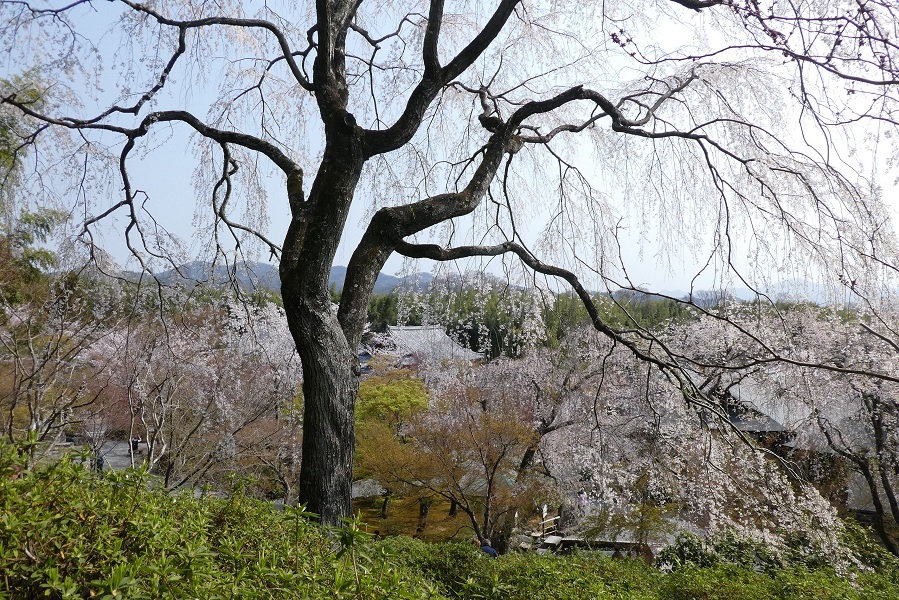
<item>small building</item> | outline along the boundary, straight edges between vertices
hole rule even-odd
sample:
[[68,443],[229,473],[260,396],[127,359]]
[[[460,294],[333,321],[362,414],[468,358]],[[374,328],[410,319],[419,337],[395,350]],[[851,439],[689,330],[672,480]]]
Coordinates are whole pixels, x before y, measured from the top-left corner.
[[822,403],[815,406],[790,395],[777,393],[775,389],[747,377],[728,389],[725,407],[732,426],[751,437],[761,446],[771,450],[791,463],[793,467],[816,486],[821,494],[839,509],[862,515],[873,508],[872,493],[863,477],[831,447],[822,429],[823,422],[836,434],[832,437],[847,449],[863,453],[872,451],[874,441],[870,433],[858,419],[858,409],[849,402]]
[[415,368],[423,363],[460,362],[471,364],[483,361],[485,355],[464,347],[449,336],[441,326],[432,325],[428,326],[388,326],[386,335],[380,337],[368,346],[359,348],[360,361],[364,366],[373,355],[391,356],[396,359],[396,366],[404,368]]

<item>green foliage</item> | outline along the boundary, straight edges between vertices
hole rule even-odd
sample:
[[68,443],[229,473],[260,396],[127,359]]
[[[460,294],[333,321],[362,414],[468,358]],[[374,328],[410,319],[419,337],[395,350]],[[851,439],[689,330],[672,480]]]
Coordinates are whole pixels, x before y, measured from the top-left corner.
[[693,600],[699,598],[710,600],[765,600],[769,599],[802,600],[894,599],[899,598],[899,591],[884,574],[852,572],[848,576],[840,575],[829,569],[808,570],[802,567],[788,567],[765,573],[734,564],[719,564],[712,567],[701,568],[693,565],[673,572],[661,580],[658,598],[675,600]]
[[893,555],[877,542],[870,532],[854,520],[848,520],[843,523],[843,529],[841,541],[852,553],[860,563],[879,571],[892,573],[897,586],[899,586],[899,558]]
[[639,543],[646,545],[667,539],[668,535],[674,533],[675,527],[671,519],[677,515],[678,507],[675,503],[664,503],[655,501],[650,497],[648,485],[650,480],[644,474],[631,485],[630,492],[636,496],[624,511],[604,509],[585,519],[585,536],[589,539],[616,539],[626,532],[627,536]]
[[362,422],[373,419],[383,421],[395,427],[407,421],[417,412],[428,406],[428,392],[423,382],[410,371],[405,369],[389,370],[386,374],[368,378],[361,382],[355,412],[357,419]]
[[452,598],[528,600],[582,600],[588,598],[657,598],[655,591],[662,574],[640,561],[614,560],[597,553],[584,553],[567,556],[529,554],[511,554],[492,559],[471,544],[458,543],[428,544],[406,538],[393,538],[382,543],[397,551],[403,558],[404,565],[426,578],[438,582],[441,592]]
[[[430,315],[430,319],[448,326],[448,334],[465,347],[486,353],[488,358],[495,358],[499,356],[518,356],[523,349],[524,343],[534,332],[528,331],[531,301],[528,291],[511,288],[502,280],[490,280],[491,289],[484,291],[479,286],[459,285],[455,281],[443,286],[435,285],[427,294],[420,296],[414,294],[405,321],[406,325],[421,325],[425,314]],[[386,329],[386,325],[398,323],[398,295],[392,294],[387,296],[374,297],[370,303],[368,316],[374,330],[379,331]]]
[[[687,568],[708,568],[723,565],[730,565],[757,571],[769,572],[788,566],[810,566],[803,561],[799,553],[787,552],[784,556],[774,552],[766,545],[729,532],[706,541],[690,534],[682,534],[677,537],[675,543],[663,549],[656,557],[656,565],[666,570],[676,571]],[[815,566],[824,566],[823,562]]]
[[[728,533],[705,540],[689,534],[679,535],[674,544],[663,549],[656,557],[656,566],[674,572],[685,569],[705,569],[732,566],[780,577],[784,573],[792,571],[808,573],[831,572],[837,565],[832,564],[827,553],[810,542],[808,538],[800,533],[788,537],[786,547],[776,551],[765,544]],[[899,583],[899,561],[873,540],[872,536],[855,523],[845,521],[842,541],[853,556],[856,563],[883,574],[886,579]]]
[[430,544],[407,538],[393,538],[375,544],[402,557],[403,566],[438,584],[441,592],[451,598],[470,599],[551,600],[618,599],[657,599],[661,600],[800,599],[834,598],[851,599],[899,599],[899,592],[888,574],[871,572],[854,572],[841,576],[829,569],[809,570],[802,567],[785,568],[763,573],[744,566],[713,561],[702,567],[692,563],[669,574],[663,573],[638,560],[613,559],[598,553],[585,552],[567,556],[524,554],[505,555],[493,561],[471,545],[458,543]]
[[243,481],[236,479],[228,499],[173,495],[155,487],[146,473],[131,471],[94,474],[85,466],[86,456],[62,460],[34,471],[25,469],[28,446],[0,446],[0,598],[335,598],[406,600],[428,598],[535,600],[644,599],[899,599],[896,571],[853,571],[838,575],[833,570],[787,567],[761,572],[743,564],[749,548],[735,537],[710,550],[693,537],[678,542],[682,565],[667,575],[638,561],[612,559],[594,552],[568,556],[513,554],[491,559],[469,543],[427,544],[411,538],[370,539],[357,518],[330,532],[314,524],[302,510],[288,507],[282,512],[243,495]]
[[[53,229],[66,220],[66,213],[45,207],[30,210],[15,203],[15,194],[19,181],[22,160],[26,153],[26,142],[29,132],[24,129],[22,117],[0,110],[0,295],[3,301],[15,304],[30,300],[42,286],[36,284],[46,270],[54,266],[56,259],[55,254],[43,247]],[[10,78],[10,80],[0,79],[0,95],[13,96],[26,103],[39,104],[42,96],[31,76]]]
[[569,293],[563,293],[556,295],[552,304],[544,307],[543,318],[546,327],[548,343],[552,347],[557,347],[559,342],[566,332],[575,330],[590,323],[589,316],[583,303],[576,295]]
[[0,188],[5,187],[6,183],[9,179],[10,172],[14,170],[19,158],[17,151],[18,141],[14,134],[14,122],[9,115],[0,114],[0,181],[3,185]]
[[436,544],[428,544],[416,539],[405,537],[395,537],[376,543],[376,547],[388,548],[392,552],[402,557],[403,565],[431,581],[439,585],[444,594],[452,594],[467,577],[483,569],[486,556],[473,544],[454,541]]
[[[526,331],[528,317],[526,308],[530,302],[528,292],[511,288],[498,280],[490,291],[483,292],[471,287],[434,288],[418,303],[414,303],[406,321],[406,325],[421,325],[424,306],[433,315],[438,315],[441,322],[455,324],[448,333],[459,341],[463,346],[487,353],[488,359],[503,355],[513,357],[518,356],[523,348],[522,342],[532,334]],[[653,298],[639,293],[612,298],[606,295],[598,295],[593,298],[600,315],[606,323],[617,328],[641,327],[656,329],[674,321],[682,321],[693,318],[693,314],[685,305],[671,300]],[[589,324],[589,316],[580,298],[571,293],[547,294],[543,304],[541,317],[545,328],[541,336],[549,347],[557,347],[565,333]],[[368,310],[368,319],[374,331],[384,332],[388,325],[397,324],[399,317],[399,295],[395,292],[384,295],[376,295],[371,298]],[[332,300],[339,301],[339,294],[332,290]]]
[[437,597],[432,587],[411,572],[398,569],[391,556],[380,552],[362,552],[356,549],[367,544],[360,532],[337,535],[344,551],[334,553],[331,538],[299,509],[273,510],[271,505],[244,497],[237,486],[229,499],[195,498],[191,495],[172,495],[151,485],[146,473],[127,471],[96,476],[77,460],[65,459],[37,471],[25,471],[22,448],[0,447],[0,574],[0,598],[390,598],[405,599]]
[[648,296],[641,296],[624,299],[604,299],[600,304],[600,311],[607,323],[618,328],[628,328],[637,326],[649,329],[657,329],[672,322],[681,322],[693,318],[693,314],[688,307],[673,300],[655,298]]
[[[257,288],[250,291],[246,294],[245,299],[248,305],[261,308],[271,304],[279,306],[283,308],[283,300],[279,292],[266,288]],[[240,300],[243,298],[236,298]]]
[[[549,555],[512,555],[492,565],[500,580],[509,584],[513,592],[505,597],[517,599],[541,599],[580,600],[587,598],[631,598],[635,599],[654,598],[659,574],[640,561],[616,560],[594,553],[583,553],[565,557]],[[490,578],[486,578],[485,584],[490,587]]]
[[678,536],[674,544],[667,546],[656,557],[656,564],[667,570],[676,570],[690,566],[702,568],[714,566],[719,563],[719,558],[712,548],[707,545],[704,541],[696,536],[688,534],[683,534]]
[[54,266],[56,261],[55,254],[41,245],[46,242],[53,229],[65,221],[67,215],[59,211],[42,208],[35,211],[22,213],[14,217],[11,222],[3,223],[3,230],[0,234],[0,291],[5,302],[16,304],[40,297],[47,287],[44,277],[44,272]]
[[471,288],[464,288],[450,299],[450,314],[456,315],[455,322],[465,324],[455,329],[455,337],[463,346],[485,352],[490,359],[503,355],[517,357],[521,351],[519,341],[525,322],[525,314],[514,309],[518,306],[524,305],[526,301],[516,299],[516,295],[524,299],[525,293],[502,288],[492,290],[486,298],[481,298],[476,290]]
[[[637,326],[653,330],[664,326],[672,322],[682,322],[693,318],[693,314],[688,307],[673,300],[653,298],[647,295],[634,293],[626,294],[621,293],[614,296],[598,295],[593,298],[598,312],[603,321],[614,328],[631,328]],[[548,345],[556,347],[565,333],[590,324],[589,316],[580,298],[570,293],[562,293],[555,296],[553,303],[545,308],[543,318],[546,325]]]
[[332,303],[339,304],[342,296],[342,289],[338,289],[336,284],[332,283],[329,287],[329,295]]
[[774,580],[764,575],[736,565],[718,565],[703,569],[693,566],[675,571],[664,579],[660,587],[660,597],[673,600],[694,600],[699,598],[713,600],[743,599],[748,600],[765,600],[778,597]]
[[[368,320],[373,331],[380,332],[386,331],[388,325],[394,325],[398,324],[398,296],[395,292],[388,294],[379,294],[373,295],[369,302],[368,313]],[[409,322],[408,325],[416,325],[421,324]]]
[[[0,192],[7,186],[15,183],[15,173],[19,167],[24,153],[22,146],[23,132],[20,131],[22,118],[3,110],[0,114]],[[34,81],[35,77],[27,76],[17,76],[10,79],[0,79],[0,92],[4,97],[14,95],[20,101],[34,105],[39,104],[42,96]]]

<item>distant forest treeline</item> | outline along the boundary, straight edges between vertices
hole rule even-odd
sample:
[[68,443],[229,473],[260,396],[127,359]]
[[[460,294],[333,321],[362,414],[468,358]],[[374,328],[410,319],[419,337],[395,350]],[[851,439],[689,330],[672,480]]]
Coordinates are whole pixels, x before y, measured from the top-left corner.
[[[519,355],[525,338],[536,338],[545,346],[556,347],[566,332],[591,323],[581,299],[570,293],[557,294],[518,290],[494,281],[494,285],[486,291],[476,288],[450,289],[435,287],[423,293],[394,292],[372,296],[368,310],[368,317],[372,330],[378,332],[386,331],[388,325],[407,325],[440,324],[464,346],[487,354],[488,358]],[[653,329],[692,318],[694,311],[682,302],[636,293],[617,293],[613,294],[598,294],[594,297],[601,316],[606,323],[615,328],[639,327]],[[332,297],[336,302],[340,297],[340,292],[332,287]]]

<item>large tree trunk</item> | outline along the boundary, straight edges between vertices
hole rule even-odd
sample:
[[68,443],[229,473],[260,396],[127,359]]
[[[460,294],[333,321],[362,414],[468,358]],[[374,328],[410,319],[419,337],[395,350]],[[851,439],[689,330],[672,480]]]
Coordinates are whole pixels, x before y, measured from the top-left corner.
[[520,0],[503,0],[482,31],[444,67],[438,59],[438,41],[443,14],[443,2],[432,2],[422,50],[425,66],[421,82],[412,91],[403,115],[388,129],[362,130],[347,110],[349,94],[346,70],[346,37],[359,2],[352,0],[316,2],[317,40],[312,86],[324,128],[326,147],[307,201],[303,197],[302,171],[291,167],[285,171],[292,220],[283,244],[280,271],[285,313],[304,368],[304,430],[299,499],[326,524],[336,524],[351,513],[350,501],[354,439],[353,406],[358,386],[356,353],[376,277],[399,240],[429,227],[471,212],[482,200],[503,158],[512,127],[503,127],[501,135],[492,135],[482,162],[463,191],[453,194],[444,194],[402,207],[381,209],[372,221],[348,264],[339,314],[331,313],[327,279],[365,161],[372,156],[397,150],[413,138],[429,106],[444,85],[464,72],[499,34]]
[[354,449],[354,404],[358,387],[358,380],[354,371],[356,357],[349,349],[343,334],[334,317],[302,309],[297,327],[306,341],[298,346],[303,366],[303,383],[304,403],[302,457],[300,473],[299,500],[309,511],[320,515],[323,524],[335,525],[340,523],[340,519],[351,515],[351,491]]
[[294,216],[286,237],[280,268],[284,305],[290,329],[302,363],[304,404],[302,457],[298,498],[308,511],[318,514],[324,525],[339,525],[342,518],[351,516],[351,492],[354,446],[354,404],[358,388],[359,371],[356,349],[364,322],[344,329],[331,307],[328,280],[335,252],[364,162],[357,140],[351,131],[334,133],[325,153],[307,201],[296,195],[297,186],[287,185]]
[[895,556],[899,556],[899,547],[891,538],[886,528],[885,519],[885,512],[878,487],[875,482],[875,479],[867,464],[860,464],[860,470],[867,483],[872,496],[872,503],[874,507],[874,514],[872,519],[872,523],[876,533],[887,550]]

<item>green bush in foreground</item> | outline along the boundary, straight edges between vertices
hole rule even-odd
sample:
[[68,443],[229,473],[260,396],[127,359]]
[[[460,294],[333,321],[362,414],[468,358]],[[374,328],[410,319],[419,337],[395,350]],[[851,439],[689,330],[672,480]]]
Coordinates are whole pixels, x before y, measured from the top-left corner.
[[799,569],[811,572],[828,570],[849,571],[849,566],[854,565],[865,571],[871,570],[899,575],[899,560],[876,542],[855,521],[846,521],[842,523],[841,544],[837,551],[830,552],[815,545],[802,535],[786,536],[787,542],[786,547],[777,552],[764,543],[742,537],[730,532],[704,539],[688,534],[679,535],[674,543],[662,550],[656,558],[655,565],[663,571],[675,571],[685,568],[708,568],[723,565],[733,565],[771,575],[784,570]]
[[407,537],[373,541],[352,522],[339,531],[324,531],[299,510],[276,511],[268,504],[243,497],[238,485],[229,499],[175,495],[151,487],[144,472],[93,474],[76,461],[66,459],[34,471],[22,470],[19,449],[0,445],[0,598],[227,598],[482,599],[537,600],[642,599],[898,599],[899,581],[894,561],[887,561],[875,548],[865,550],[884,564],[879,572],[851,572],[841,578],[834,571],[801,564],[758,570],[737,550],[745,546],[733,543],[713,555],[706,547],[684,544],[679,550],[686,558],[670,573],[661,572],[638,561],[614,560],[592,552],[566,556],[517,554],[491,559],[467,543],[427,544]]
[[96,475],[77,462],[65,459],[36,471],[24,471],[16,448],[1,446],[0,459],[0,597],[13,599],[34,598],[392,598],[438,598],[433,587],[411,572],[397,569],[386,553],[372,554],[361,541],[363,537],[352,525],[331,539],[299,510],[274,511],[269,504],[234,495],[230,499],[196,498],[148,488],[147,475],[134,471]]
[[598,553],[583,553],[567,556],[515,554],[492,559],[467,544],[428,544],[408,538],[394,538],[374,544],[400,556],[404,567],[439,585],[442,593],[451,598],[531,600],[645,599],[676,600],[782,599],[786,600],[815,599],[899,599],[899,578],[895,571],[873,572],[851,572],[845,576],[838,575],[831,569],[808,570],[804,565],[790,566],[762,573],[744,565],[727,563],[719,558],[703,567],[690,563],[668,573],[649,567],[641,561],[611,559]]

